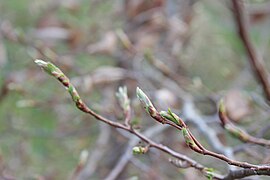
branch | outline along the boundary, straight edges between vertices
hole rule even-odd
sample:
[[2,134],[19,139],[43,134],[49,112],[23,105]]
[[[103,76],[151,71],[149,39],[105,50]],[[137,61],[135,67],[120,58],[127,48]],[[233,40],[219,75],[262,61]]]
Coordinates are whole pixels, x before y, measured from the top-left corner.
[[[209,144],[217,153],[220,153],[225,155],[228,157],[232,158],[233,154],[231,148],[225,147],[220,141],[216,132],[210,128],[208,128],[208,126],[204,119],[196,112],[192,95],[191,95],[183,89],[181,88],[185,85],[179,81],[174,80],[177,79],[181,79],[181,75],[180,77],[172,71],[171,71],[167,65],[163,63],[159,60],[155,58],[150,54],[146,54],[145,56],[148,61],[159,71],[163,74],[165,79],[162,83],[167,82],[166,86],[171,88],[174,87],[173,89],[180,99],[181,98],[183,101],[183,107],[181,111],[183,112],[183,117],[187,120],[191,122],[196,125],[197,129],[205,136]],[[154,78],[152,77],[150,76],[150,78]]]
[[35,63],[43,69],[50,75],[54,77],[59,80],[62,84],[68,91],[71,96],[73,101],[78,109],[88,114],[89,114],[97,119],[110,125],[116,128],[120,128],[123,129],[128,130],[130,129],[120,123],[111,121],[100,115],[91,110],[87,105],[83,102],[74,86],[71,84],[69,78],[67,78],[63,72],[53,64],[49,62],[46,62],[42,60],[35,60]]
[[[34,61],[43,69],[49,74],[59,80],[66,89],[67,89],[76,105],[77,108],[86,113],[94,117],[98,120],[103,122],[116,128],[122,129],[140,138],[140,139],[148,144],[150,148],[155,148],[160,150],[180,160],[185,161],[192,167],[200,171],[204,173],[207,168],[190,158],[182,154],[178,153],[167,147],[161,144],[158,144],[132,128],[133,127],[128,127],[120,123],[112,121],[98,114],[93,111],[83,102],[74,86],[71,84],[69,79],[64,75],[62,71],[50,62],[45,62],[41,60]],[[161,123],[170,125],[182,131],[187,144],[191,149],[201,154],[211,156],[217,158],[226,162],[231,165],[240,167],[259,172],[267,176],[270,169],[270,165],[256,165],[244,162],[237,161],[230,159],[224,155],[215,153],[206,149],[202,146],[188,129],[188,128],[182,119],[170,111],[167,112],[167,114],[157,112],[150,100],[142,91],[137,89],[137,95],[145,107],[150,116],[156,120]],[[221,179],[216,177],[214,173],[208,172],[211,176],[217,179]],[[205,175],[209,176],[209,174]]]
[[270,140],[262,139],[264,138],[259,138],[252,136],[242,129],[238,127],[230,121],[229,117],[227,116],[225,104],[224,103],[222,99],[219,104],[219,119],[220,117],[222,127],[228,131],[229,133],[243,142],[247,142],[259,145],[264,146],[270,147]]
[[144,93],[143,91],[138,88],[137,89],[137,95],[142,103],[147,112],[149,113],[152,118],[161,123],[170,125],[182,131],[185,141],[189,148],[198,153],[204,155],[206,155],[214,157],[228,163],[230,165],[236,166],[244,168],[250,168],[254,170],[270,170],[270,166],[268,165],[258,165],[252,164],[245,162],[238,161],[228,158],[227,156],[210,151],[203,147],[193,135],[190,131],[187,126],[182,119],[175,114],[168,110],[168,112],[163,111],[159,112],[157,112],[157,111],[149,99]]
[[234,14],[237,28],[238,28],[238,32],[239,36],[241,39],[249,57],[249,60],[252,67],[255,75],[258,81],[262,86],[266,98],[270,103],[270,89],[269,74],[266,69],[265,66],[264,62],[262,58],[258,53],[254,47],[251,41],[248,31],[247,23],[245,15],[243,3],[245,3],[241,0],[232,0],[232,2],[234,10]]
[[212,129],[208,127],[208,125],[203,118],[201,118],[197,111],[196,113],[194,102],[190,100],[186,100],[184,103],[182,113],[183,111],[183,116],[191,121],[191,122],[195,124],[196,126],[200,131],[207,139],[207,140],[213,149],[217,152],[225,155],[231,158],[233,157],[232,149],[228,147],[225,147],[220,141],[216,132]]
[[[74,86],[70,83],[70,81],[65,75],[62,71],[53,64],[49,62],[46,62],[42,60],[35,60],[35,63],[39,66],[46,72],[50,75],[57,79],[68,91],[71,96],[73,101],[78,109],[85,113],[86,113],[92,116],[98,120],[103,122],[113,127],[117,128],[122,129],[136,136],[148,144],[150,148],[155,148],[168,154],[180,160],[185,161],[192,167],[200,171],[204,171],[206,167],[202,165],[194,160],[167,147],[161,144],[155,142],[139,132],[135,130],[131,127],[126,126],[120,123],[112,121],[98,114],[93,111],[83,102]],[[163,119],[161,116],[159,117]]]

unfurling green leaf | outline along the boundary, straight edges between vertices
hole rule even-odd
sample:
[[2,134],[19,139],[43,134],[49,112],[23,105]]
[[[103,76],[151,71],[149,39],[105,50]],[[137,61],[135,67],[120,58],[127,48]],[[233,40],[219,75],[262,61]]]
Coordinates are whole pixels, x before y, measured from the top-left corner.
[[164,118],[170,121],[174,122],[174,123],[179,125],[179,122],[172,116],[170,116],[172,115],[165,111],[160,111],[159,114]]
[[181,120],[174,112],[173,114],[170,108],[168,110],[168,114],[172,117],[173,121],[174,122],[179,125],[182,125]]

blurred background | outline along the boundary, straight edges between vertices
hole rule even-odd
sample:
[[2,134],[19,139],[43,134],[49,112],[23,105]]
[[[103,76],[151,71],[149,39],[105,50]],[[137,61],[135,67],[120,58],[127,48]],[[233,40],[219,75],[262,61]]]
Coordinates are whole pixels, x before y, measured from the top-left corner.
[[[220,127],[216,104],[221,97],[225,97],[229,115],[234,122],[252,134],[269,138],[269,107],[265,102],[261,87],[254,77],[243,46],[235,27],[235,22],[230,1],[202,0],[115,0],[111,1],[99,0],[0,0],[0,171],[1,179],[67,179],[71,177],[77,166],[82,152],[88,152],[87,166],[83,167],[81,179],[103,179],[108,176],[112,179],[203,179],[202,175],[194,169],[178,169],[168,161],[169,156],[152,148],[147,154],[132,156],[132,147],[141,143],[131,135],[103,124],[78,110],[61,84],[38,68],[33,61],[37,58],[52,62],[62,69],[77,88],[85,102],[97,112],[114,121],[123,122],[124,116],[115,94],[119,86],[127,86],[132,108],[132,124],[142,132],[149,131],[155,141],[160,142],[179,152],[187,155],[210,167],[214,168],[224,174],[227,170],[226,163],[194,153],[186,146],[181,135],[177,130],[159,125],[146,114],[137,100],[135,93],[137,85],[145,91],[159,110],[167,110],[169,107],[185,119],[194,133],[204,145],[211,149],[211,145],[201,133],[200,123],[204,123],[215,132],[223,146],[232,148],[236,159],[254,163],[270,163],[269,151],[257,146],[243,146],[241,142],[232,138]],[[248,18],[250,23],[250,35],[253,43],[257,50],[264,58],[267,68],[270,69],[269,52],[270,8],[269,0],[245,0]],[[185,108],[184,96],[193,98],[192,108],[201,121],[196,123]]]

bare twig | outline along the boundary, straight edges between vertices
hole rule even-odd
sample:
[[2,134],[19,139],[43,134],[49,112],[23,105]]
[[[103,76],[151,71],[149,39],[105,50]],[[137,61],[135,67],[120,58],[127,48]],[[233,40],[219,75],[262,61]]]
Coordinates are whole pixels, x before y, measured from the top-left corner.
[[252,43],[248,32],[248,27],[244,9],[244,2],[241,0],[232,0],[232,4],[234,9],[234,13],[235,17],[236,25],[238,29],[239,36],[241,39],[249,57],[250,63],[252,67],[256,77],[260,84],[262,85],[266,99],[270,102],[270,89],[269,74],[266,69],[265,66],[264,62],[262,58],[258,53]]

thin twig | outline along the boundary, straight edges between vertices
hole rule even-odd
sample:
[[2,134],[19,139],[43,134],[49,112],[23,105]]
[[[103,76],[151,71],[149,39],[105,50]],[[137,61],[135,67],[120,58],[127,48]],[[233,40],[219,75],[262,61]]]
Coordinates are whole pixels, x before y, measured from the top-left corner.
[[246,142],[256,144],[258,145],[270,147],[270,140],[267,140],[262,138],[258,138],[253,136],[249,134],[244,130],[240,128],[231,122],[228,116],[227,116],[225,104],[224,105],[223,100],[221,100],[219,104],[219,119],[220,117],[222,127],[225,129],[235,137],[244,142]]

